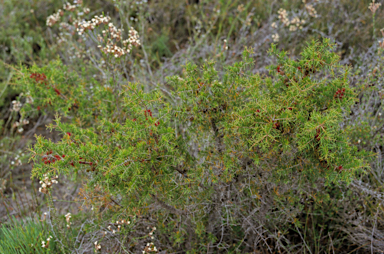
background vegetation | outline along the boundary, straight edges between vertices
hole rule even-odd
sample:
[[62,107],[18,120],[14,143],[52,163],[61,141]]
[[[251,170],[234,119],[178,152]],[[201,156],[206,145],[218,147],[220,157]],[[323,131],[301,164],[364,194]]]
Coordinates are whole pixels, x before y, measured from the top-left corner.
[[[1,196],[0,217],[0,249],[12,253],[30,253],[32,247],[36,253],[187,253],[379,253],[384,249],[383,170],[383,65],[384,32],[383,7],[369,1],[326,0],[310,1],[222,0],[152,1],[78,1],[69,5],[60,1],[0,0],[0,190]],[[129,149],[128,140],[111,133],[127,133],[127,119],[136,114],[144,119],[143,110],[151,109],[155,117],[166,110],[165,104],[181,113],[159,123],[159,133],[172,140],[172,135],[187,136],[190,140],[181,142],[177,150],[163,143],[162,154],[175,154],[187,160],[155,162],[172,169],[174,182],[163,182],[164,186],[180,183],[187,173],[177,165],[193,165],[202,158],[198,156],[198,150],[212,147],[220,134],[208,129],[192,131],[186,117],[190,118],[191,112],[183,112],[176,98],[184,88],[182,79],[196,79],[203,83],[228,77],[234,82],[256,84],[269,79],[272,85],[282,81],[277,66],[289,74],[287,63],[305,59],[305,49],[314,40],[330,39],[329,47],[320,52],[330,58],[339,56],[339,63],[333,62],[331,70],[345,74],[346,97],[352,99],[340,108],[339,130],[356,149],[358,156],[369,163],[364,172],[358,170],[346,178],[337,179],[325,185],[326,174],[307,184],[287,181],[288,173],[272,177],[249,161],[239,158],[243,175],[233,171],[230,187],[226,187],[226,198],[208,191],[192,202],[175,198],[191,195],[173,190],[173,199],[164,201],[151,195],[151,187],[142,199],[124,191],[130,175],[120,178],[122,168],[113,169],[109,178],[97,176],[98,168],[87,160],[116,149]],[[100,52],[98,36],[104,28],[97,28],[79,35],[74,23],[77,18],[88,20],[102,14],[109,16],[115,27],[124,29],[122,37],[127,39],[130,26],[137,30],[141,44],[120,59]],[[242,179],[255,172],[260,176],[252,195],[247,193],[249,185]],[[59,22],[51,26],[46,22],[49,16],[65,8]],[[314,80],[332,80],[331,71],[319,70]],[[213,167],[220,168],[219,148],[209,156]],[[251,49],[247,67],[239,66],[245,49]],[[128,154],[118,153],[110,160],[118,166]],[[194,219],[179,212],[192,207],[200,221]],[[236,68],[247,70],[247,76],[236,79]],[[84,147],[70,149],[69,142],[84,143]],[[137,100],[149,101],[147,107],[137,108]],[[278,57],[280,50],[286,50],[288,58],[283,60]],[[32,73],[44,73],[46,78],[37,79]],[[275,54],[269,54],[272,42],[276,44]],[[215,94],[218,107],[223,98]],[[173,125],[172,131],[165,127],[166,122]],[[336,115],[331,115],[328,123],[335,121]],[[223,221],[209,224],[216,217]],[[110,147],[97,148],[103,142]],[[109,163],[96,160],[98,166]],[[48,157],[53,165],[44,164]],[[229,104],[237,100],[227,97]],[[250,102],[243,97],[244,106]],[[113,166],[100,173],[110,172]],[[243,127],[253,123],[242,122]],[[49,245],[46,240],[52,235]],[[54,120],[60,114],[60,121]],[[226,214],[220,211],[230,209]]]

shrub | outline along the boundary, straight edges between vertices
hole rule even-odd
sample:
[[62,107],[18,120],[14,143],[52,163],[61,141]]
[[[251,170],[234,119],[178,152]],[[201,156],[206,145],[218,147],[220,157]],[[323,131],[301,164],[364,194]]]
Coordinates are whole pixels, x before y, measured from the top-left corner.
[[[200,68],[191,64],[186,65],[182,77],[174,76],[167,80],[174,90],[166,95],[159,88],[146,93],[140,84],[129,83],[117,89],[112,80],[109,86],[102,86],[93,80],[93,90],[87,89],[89,83],[67,70],[57,61],[46,67],[33,66],[30,70],[24,68],[16,81],[24,86],[34,100],[34,104],[24,109],[23,114],[42,106],[53,107],[57,113],[55,123],[48,127],[63,133],[62,141],[55,143],[40,136],[32,149],[34,165],[32,176],[42,178],[45,173],[50,177],[57,174],[87,175],[87,193],[92,198],[88,202],[94,206],[105,206],[99,194],[113,199],[115,204],[109,208],[117,217],[123,216],[149,216],[156,219],[140,226],[155,226],[160,230],[155,243],[163,248],[170,244],[177,249],[187,250],[191,253],[218,249],[250,251],[252,246],[245,241],[254,242],[266,231],[279,229],[279,235],[287,236],[290,229],[300,229],[309,199],[318,204],[330,202],[330,195],[325,190],[331,186],[338,186],[339,181],[350,182],[356,173],[362,173],[367,166],[364,160],[366,153],[357,151],[339,126],[342,120],[342,111],[354,104],[356,95],[348,85],[348,69],[337,64],[339,58],[333,51],[335,46],[325,39],[321,42],[311,42],[303,52],[299,60],[288,59],[286,52],[279,52],[273,44],[269,54],[277,56],[277,65],[269,67],[269,75],[264,77],[253,73],[252,51],[248,49],[243,52],[243,61],[227,67],[224,75],[220,77],[214,67],[214,62],[208,61]],[[295,240],[280,238],[282,248],[287,248]],[[146,229],[135,227],[141,235]],[[239,244],[234,247],[231,242]]]

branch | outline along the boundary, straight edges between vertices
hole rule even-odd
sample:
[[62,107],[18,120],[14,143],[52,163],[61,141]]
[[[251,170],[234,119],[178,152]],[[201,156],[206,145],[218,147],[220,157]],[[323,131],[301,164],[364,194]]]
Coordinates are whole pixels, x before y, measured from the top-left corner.
[[222,148],[222,141],[223,135],[221,135],[219,134],[219,130],[216,125],[216,120],[213,118],[211,118],[211,126],[214,132],[217,144],[217,148],[219,153],[222,153],[223,149]]
[[184,174],[188,171],[186,169],[182,170],[180,169],[180,165],[178,165],[175,167],[172,168],[174,169],[180,173],[184,177],[188,178],[189,177]]
[[159,199],[156,195],[152,194],[150,195],[164,208],[172,212],[173,213],[180,215],[185,215],[188,214],[184,211],[183,210],[179,210],[167,204]]

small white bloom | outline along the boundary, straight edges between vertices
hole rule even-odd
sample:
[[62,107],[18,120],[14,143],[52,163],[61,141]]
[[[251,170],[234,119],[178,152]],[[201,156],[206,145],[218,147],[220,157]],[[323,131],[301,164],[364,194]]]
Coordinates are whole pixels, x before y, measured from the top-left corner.
[[277,33],[275,34],[274,35],[273,33],[272,38],[274,42],[278,42],[279,40],[279,34]]

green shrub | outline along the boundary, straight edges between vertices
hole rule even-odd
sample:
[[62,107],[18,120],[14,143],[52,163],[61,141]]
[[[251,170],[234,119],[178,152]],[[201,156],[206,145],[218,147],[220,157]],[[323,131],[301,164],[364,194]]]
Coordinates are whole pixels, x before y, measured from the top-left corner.
[[[102,252],[130,251],[134,253],[148,250],[148,240],[165,249],[179,251],[211,252],[216,248],[230,253],[253,251],[268,248],[270,252],[302,253],[306,251],[313,253],[351,251],[346,248],[354,245],[371,250],[382,250],[381,236],[382,158],[381,90],[378,95],[375,86],[381,88],[382,57],[372,45],[383,23],[379,9],[375,16],[368,8],[369,0],[353,2],[342,0],[332,2],[333,8],[329,9],[329,1],[222,1],[114,1],[107,4],[103,2],[77,1],[72,4],[6,0],[0,18],[0,126],[3,137],[0,146],[0,187],[6,198],[14,195],[20,187],[12,181],[21,170],[29,170],[25,163],[26,155],[22,149],[32,133],[41,133],[40,125],[54,114],[58,116],[57,124],[49,127],[62,133],[59,143],[40,137],[32,153],[35,165],[33,176],[54,176],[57,172],[84,179],[89,187],[80,191],[81,202],[93,208],[81,216],[75,216],[69,230],[62,216],[52,213],[51,229],[60,241],[62,251],[88,251],[97,247],[96,240],[102,245]],[[76,30],[82,19],[89,20],[101,7],[117,27],[125,29],[123,37],[132,25],[138,29],[143,46],[120,58],[100,52],[97,46],[107,41],[99,26],[80,35]],[[307,42],[321,35],[337,42],[337,47],[326,42],[305,46]],[[59,203],[52,201],[56,193],[41,186],[51,207]],[[244,61],[231,65],[240,59],[245,45],[257,48],[256,54],[246,51]],[[64,15],[48,17],[55,26],[45,27],[47,17],[62,8]],[[19,100],[23,108],[20,115],[18,110],[9,110],[13,100]],[[366,151],[378,151],[375,161],[365,175],[366,162],[376,156]],[[353,70],[339,66],[336,53],[341,55],[341,64],[353,64]],[[153,240],[149,228],[155,225],[160,232]],[[349,109],[358,93],[360,100],[351,113]],[[115,222],[128,217],[132,223],[128,226]],[[267,54],[270,40],[280,43]],[[289,58],[278,52],[277,47],[291,52]],[[278,65],[269,66],[269,74],[265,75],[265,65],[277,61]],[[181,77],[170,78],[166,84],[163,77],[176,74]],[[13,65],[24,64],[21,74]],[[306,47],[301,59],[295,56]],[[183,67],[186,58],[192,63]],[[52,60],[53,55],[61,57],[56,61]],[[59,192],[64,180],[60,179]]]
[[[33,66],[31,70],[23,69],[17,81],[28,90],[37,104],[25,109],[24,114],[44,103],[58,112],[54,125],[48,127],[63,133],[62,141],[55,143],[39,136],[33,149],[34,161],[32,176],[42,178],[44,173],[50,176],[58,174],[87,175],[89,191],[99,189],[107,195],[120,196],[119,204],[113,207],[130,215],[150,215],[156,218],[159,231],[159,245],[167,234],[175,248],[186,249],[191,253],[205,251],[215,244],[217,249],[235,250],[228,245],[231,240],[241,241],[247,231],[247,238],[254,238],[258,234],[248,231],[257,224],[270,231],[279,228],[286,234],[290,228],[302,228],[303,197],[311,197],[318,203],[329,202],[331,198],[326,192],[317,195],[316,191],[324,190],[330,186],[338,186],[339,181],[350,182],[356,173],[364,172],[366,153],[356,151],[340,127],[343,109],[349,108],[355,101],[355,95],[348,85],[348,69],[337,64],[339,58],[333,51],[334,45],[324,38],[323,42],[313,42],[302,52],[300,61],[289,59],[284,52],[279,53],[273,44],[270,53],[276,56],[278,65],[268,67],[271,73],[266,77],[251,73],[253,69],[252,50],[244,50],[243,61],[227,67],[224,75],[219,77],[213,62],[207,62],[201,69],[191,64],[186,65],[183,77],[172,77],[167,80],[175,89],[166,97],[159,88],[146,93],[139,84],[128,83],[117,92],[111,81],[111,87],[97,86],[91,91],[81,87],[85,82],[55,61],[55,68]],[[249,225],[243,223],[245,215],[250,221]],[[241,244],[234,249],[248,250]],[[75,102],[77,110],[70,110]],[[94,201],[91,205],[102,205]],[[224,229],[225,237],[219,231]],[[36,76],[44,78],[36,81]],[[256,217],[255,210],[260,210]]]

